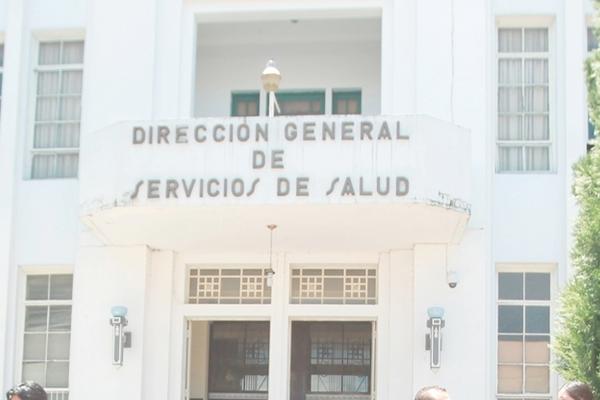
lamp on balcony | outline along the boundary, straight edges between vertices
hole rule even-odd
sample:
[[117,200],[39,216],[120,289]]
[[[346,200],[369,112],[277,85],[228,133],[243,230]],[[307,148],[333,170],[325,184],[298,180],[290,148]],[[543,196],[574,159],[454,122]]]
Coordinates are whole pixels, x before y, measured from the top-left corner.
[[265,68],[262,73],[261,78],[262,84],[264,89],[267,93],[268,97],[268,116],[273,117],[275,113],[275,108],[279,109],[276,100],[275,96],[275,92],[278,90],[281,79],[281,74],[279,70],[275,67],[275,63],[273,60],[269,60],[267,63]]

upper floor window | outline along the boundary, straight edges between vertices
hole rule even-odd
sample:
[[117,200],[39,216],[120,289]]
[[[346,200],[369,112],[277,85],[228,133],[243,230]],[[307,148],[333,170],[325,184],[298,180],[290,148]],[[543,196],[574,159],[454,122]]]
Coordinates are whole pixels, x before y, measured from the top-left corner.
[[549,171],[551,167],[551,151],[552,147],[550,113],[549,33],[547,28],[499,28],[498,33],[498,87],[497,168],[499,172]]
[[361,90],[334,90],[332,94],[332,114],[339,114],[343,115],[356,114],[361,114]]
[[325,93],[324,89],[319,91],[310,91],[276,92],[276,98],[281,112],[276,115],[320,115],[325,114]]
[[[24,331],[23,329],[22,381],[34,381],[47,388],[52,398],[67,398],[68,394],[72,295],[72,274],[51,274],[49,275],[28,275],[26,281]],[[54,395],[63,397],[52,397]]]
[[260,95],[258,91],[253,92],[236,92],[232,93],[231,108],[231,116],[259,116],[259,101]]
[[551,399],[550,342],[551,298],[551,276],[550,272],[502,271],[498,273],[498,319],[497,388],[498,398],[547,400]]
[[84,41],[54,41],[39,43],[38,58],[36,72],[36,89],[31,168],[31,179],[58,178],[70,178],[77,177],[78,167],[81,111],[81,102],[84,49]]

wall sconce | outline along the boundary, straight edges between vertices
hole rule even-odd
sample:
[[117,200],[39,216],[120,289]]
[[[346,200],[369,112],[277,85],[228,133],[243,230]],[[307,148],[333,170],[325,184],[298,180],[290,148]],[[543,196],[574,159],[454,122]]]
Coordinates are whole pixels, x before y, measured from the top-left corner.
[[441,365],[441,360],[442,340],[441,329],[445,326],[444,313],[444,309],[441,307],[431,307],[427,310],[429,318],[427,322],[427,327],[431,330],[426,336],[426,350],[430,351],[430,369],[438,369]]
[[269,224],[271,225],[267,225],[267,227],[270,231],[270,241],[269,258],[270,256],[269,262],[269,266],[266,270],[265,272],[267,277],[267,279],[266,283],[268,287],[272,287],[273,283],[273,278],[275,274],[275,272],[272,267],[273,243],[273,232],[277,227],[277,225],[273,224]]
[[115,306],[111,308],[111,316],[110,323],[113,327],[113,359],[112,364],[122,366],[123,364],[123,356],[124,348],[131,348],[131,332],[125,332],[124,329],[127,325],[128,321],[126,317],[128,312],[127,307],[121,306]]

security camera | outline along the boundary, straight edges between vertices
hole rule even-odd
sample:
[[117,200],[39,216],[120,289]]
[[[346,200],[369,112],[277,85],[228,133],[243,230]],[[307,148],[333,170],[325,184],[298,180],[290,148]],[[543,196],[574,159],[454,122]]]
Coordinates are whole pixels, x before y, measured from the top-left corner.
[[447,282],[449,287],[453,289],[457,287],[458,283],[458,275],[456,271],[448,271],[447,274]]

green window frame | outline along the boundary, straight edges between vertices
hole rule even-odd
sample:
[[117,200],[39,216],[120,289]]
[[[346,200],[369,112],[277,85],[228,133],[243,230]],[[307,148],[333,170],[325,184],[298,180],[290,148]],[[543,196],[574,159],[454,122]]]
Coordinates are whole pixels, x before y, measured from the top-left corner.
[[[362,94],[360,89],[334,89],[332,93],[332,114],[337,115],[360,114],[362,113]],[[357,103],[357,108],[355,111],[347,112],[349,103],[353,101]]]
[[[310,90],[308,91],[284,91],[276,93],[276,98],[282,113],[276,113],[276,115],[325,115],[325,90]],[[307,112],[285,112],[286,103],[290,103],[293,102],[310,102],[310,110]]]
[[[257,91],[253,91],[249,92],[231,92],[231,117],[242,116],[258,116],[260,111],[259,109],[260,97],[260,93]],[[247,108],[249,104],[255,105],[256,111],[252,110],[252,112],[248,112]],[[240,112],[240,107],[246,107],[246,112]]]

